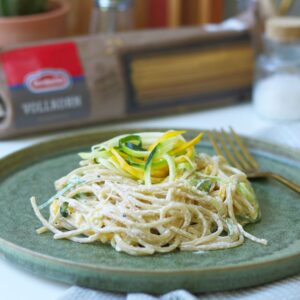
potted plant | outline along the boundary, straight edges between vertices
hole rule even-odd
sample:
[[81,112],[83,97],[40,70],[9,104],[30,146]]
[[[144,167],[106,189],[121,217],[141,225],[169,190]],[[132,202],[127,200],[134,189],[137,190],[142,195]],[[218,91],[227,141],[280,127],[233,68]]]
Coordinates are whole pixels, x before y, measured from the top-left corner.
[[0,0],[0,47],[16,43],[32,41],[55,38],[64,36],[67,32],[67,18],[69,10],[69,7],[66,1],[58,0]]

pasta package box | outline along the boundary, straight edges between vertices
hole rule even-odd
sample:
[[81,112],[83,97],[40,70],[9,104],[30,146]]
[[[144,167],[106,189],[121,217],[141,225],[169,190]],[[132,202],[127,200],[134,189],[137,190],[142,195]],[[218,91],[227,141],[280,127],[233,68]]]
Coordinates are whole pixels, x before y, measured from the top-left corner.
[[2,49],[0,75],[0,138],[74,127],[81,127],[85,125],[131,118],[169,113],[225,104],[249,98],[252,80],[253,58],[249,30],[222,30],[208,31],[201,27],[138,31],[113,34],[103,34],[26,44]]
[[14,106],[16,128],[30,128],[41,125],[62,122],[67,119],[85,119],[89,114],[90,104],[89,93],[86,86],[84,72],[77,51],[77,46],[72,42],[67,43],[59,43],[50,45],[36,46],[13,50],[3,53],[2,59],[7,81]]

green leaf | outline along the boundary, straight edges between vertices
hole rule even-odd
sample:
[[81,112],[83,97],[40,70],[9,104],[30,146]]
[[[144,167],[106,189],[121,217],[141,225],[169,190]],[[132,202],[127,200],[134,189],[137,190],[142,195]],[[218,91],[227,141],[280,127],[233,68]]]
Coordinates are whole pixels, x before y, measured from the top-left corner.
[[205,192],[209,192],[212,185],[212,181],[209,179],[204,179],[202,180],[198,183],[196,187],[200,190]]
[[41,13],[47,10],[48,2],[48,0],[0,0],[0,16],[5,16],[7,17],[12,16],[31,15],[39,13]]
[[67,216],[68,218],[69,213],[68,209],[69,205],[68,202],[63,202],[60,208],[60,213],[62,216],[66,218]]

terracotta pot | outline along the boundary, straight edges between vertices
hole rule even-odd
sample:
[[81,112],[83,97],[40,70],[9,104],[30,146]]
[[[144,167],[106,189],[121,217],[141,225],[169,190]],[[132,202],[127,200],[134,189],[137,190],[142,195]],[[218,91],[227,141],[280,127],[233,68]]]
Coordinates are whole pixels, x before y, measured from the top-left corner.
[[69,10],[69,6],[67,3],[56,0],[51,0],[49,4],[49,11],[42,13],[33,15],[10,17],[0,17],[0,47],[23,42],[42,40],[56,38],[65,36],[67,33],[67,19]]

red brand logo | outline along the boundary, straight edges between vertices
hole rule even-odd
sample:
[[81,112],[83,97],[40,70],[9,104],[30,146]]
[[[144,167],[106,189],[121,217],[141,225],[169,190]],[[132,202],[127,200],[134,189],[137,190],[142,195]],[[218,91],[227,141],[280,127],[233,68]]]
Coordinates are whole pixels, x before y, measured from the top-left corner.
[[72,82],[69,74],[65,70],[53,69],[44,69],[36,72],[31,73],[26,76],[25,81],[25,85],[29,91],[36,94],[43,93],[53,92],[66,90],[71,86]]

